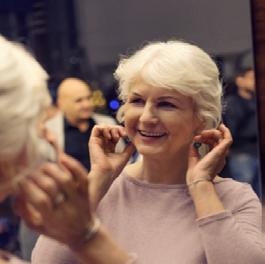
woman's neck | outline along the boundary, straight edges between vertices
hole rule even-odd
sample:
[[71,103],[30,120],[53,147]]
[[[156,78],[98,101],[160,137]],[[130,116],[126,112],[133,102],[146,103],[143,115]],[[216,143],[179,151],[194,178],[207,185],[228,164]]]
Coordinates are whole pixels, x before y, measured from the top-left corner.
[[135,171],[134,175],[139,179],[148,182],[152,183],[167,184],[186,184],[187,161],[187,157],[184,161],[183,155],[181,159],[174,158],[170,160],[169,158],[165,159],[157,158],[143,157],[143,160],[135,165]]

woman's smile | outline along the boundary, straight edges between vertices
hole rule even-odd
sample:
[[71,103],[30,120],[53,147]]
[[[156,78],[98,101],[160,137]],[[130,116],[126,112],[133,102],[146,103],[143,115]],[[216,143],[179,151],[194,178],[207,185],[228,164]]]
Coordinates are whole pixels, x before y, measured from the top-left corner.
[[146,130],[138,130],[137,136],[142,143],[146,144],[150,144],[163,143],[160,141],[166,139],[167,133],[161,132],[154,132]]
[[156,132],[144,130],[138,130],[138,132],[139,132],[141,136],[145,137],[158,138],[162,137],[166,135],[166,133],[162,132]]

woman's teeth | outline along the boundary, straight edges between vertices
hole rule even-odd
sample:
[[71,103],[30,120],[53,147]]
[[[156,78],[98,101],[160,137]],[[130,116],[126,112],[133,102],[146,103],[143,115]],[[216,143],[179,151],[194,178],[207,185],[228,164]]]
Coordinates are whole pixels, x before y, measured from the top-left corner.
[[164,135],[165,135],[165,133],[155,132],[151,132],[143,131],[139,130],[139,132],[142,136],[151,137],[160,137]]

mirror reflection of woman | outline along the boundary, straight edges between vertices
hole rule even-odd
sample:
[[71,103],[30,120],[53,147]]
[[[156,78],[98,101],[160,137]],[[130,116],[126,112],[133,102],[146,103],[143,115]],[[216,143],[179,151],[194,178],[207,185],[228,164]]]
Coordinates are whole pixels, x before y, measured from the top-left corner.
[[[264,263],[265,255],[265,247],[261,231],[261,205],[258,198],[248,184],[240,183],[230,179],[223,179],[217,176],[223,165],[232,140],[229,130],[222,123],[220,126],[222,88],[217,67],[209,55],[196,46],[180,41],[149,43],[130,57],[121,60],[115,74],[119,84],[120,96],[124,103],[122,114],[124,126],[95,126],[89,143],[92,167],[89,175],[90,181],[91,208],[97,209],[95,219],[99,218],[112,237],[122,249],[114,252],[110,259],[108,253],[109,247],[101,248],[101,262],[93,261],[89,263],[143,263],[147,264],[200,263],[221,264],[225,263],[258,264]],[[33,253],[33,263],[56,264],[79,263],[69,248],[42,236],[39,240]],[[93,238],[85,243],[88,249],[107,241],[103,236],[100,228]],[[115,146],[119,139],[127,136],[131,142],[124,153],[115,153]],[[125,166],[126,160],[135,147],[143,158],[134,164]],[[200,144],[208,145],[209,151],[202,157],[199,149]],[[115,260],[115,256],[122,257]]]
[[[96,253],[90,252],[89,256],[84,252],[88,246],[84,243],[82,252],[76,250],[76,245],[82,241],[87,241],[100,227],[90,212],[90,206],[88,198],[88,184],[87,171],[76,161],[70,157],[58,152],[56,148],[56,142],[53,136],[44,128],[43,123],[46,117],[46,112],[51,102],[47,87],[47,74],[33,57],[19,44],[11,42],[0,36],[0,202],[10,195],[14,196],[16,201],[15,205],[16,211],[26,222],[33,229],[71,247],[77,257],[86,261],[93,256],[96,260],[101,257]],[[0,263],[21,264],[25,262],[0,249]],[[119,252],[119,248],[115,244],[113,251],[111,239],[106,239],[107,234],[104,238],[106,242],[101,245],[108,246],[110,254],[115,251]],[[119,258],[123,257],[122,253],[118,254]],[[129,258],[126,254],[124,258]]]

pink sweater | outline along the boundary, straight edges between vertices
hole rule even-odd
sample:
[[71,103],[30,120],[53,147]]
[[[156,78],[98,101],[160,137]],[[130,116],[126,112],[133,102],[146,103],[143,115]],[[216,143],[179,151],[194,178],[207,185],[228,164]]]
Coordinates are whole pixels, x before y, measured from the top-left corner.
[[[186,185],[173,185],[151,184],[139,181],[123,173],[114,183],[99,205],[98,214],[102,222],[106,225],[116,241],[130,253],[135,253],[138,258],[137,263],[146,264],[265,264],[265,242],[261,232],[261,204],[249,185],[240,183],[229,179],[224,179],[215,184],[218,193],[227,211],[199,219],[196,218],[194,207]],[[32,264],[72,264],[79,263],[68,248],[54,241],[42,236],[39,240],[33,253]]]

